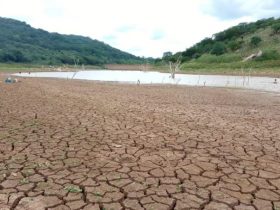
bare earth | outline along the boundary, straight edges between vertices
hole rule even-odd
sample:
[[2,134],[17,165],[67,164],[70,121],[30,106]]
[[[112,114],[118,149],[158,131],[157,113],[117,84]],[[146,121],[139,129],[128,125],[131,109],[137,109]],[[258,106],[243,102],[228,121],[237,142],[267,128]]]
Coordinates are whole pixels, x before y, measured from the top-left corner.
[[[132,209],[138,210],[207,209],[265,210],[269,209],[280,210],[280,96],[252,91],[211,88],[125,85],[96,83],[92,82],[43,79],[22,79],[22,82],[9,85],[0,82],[0,209],[33,210],[51,209],[56,210],[79,209],[94,210],[101,209],[105,210]],[[5,78],[0,76],[1,82]]]

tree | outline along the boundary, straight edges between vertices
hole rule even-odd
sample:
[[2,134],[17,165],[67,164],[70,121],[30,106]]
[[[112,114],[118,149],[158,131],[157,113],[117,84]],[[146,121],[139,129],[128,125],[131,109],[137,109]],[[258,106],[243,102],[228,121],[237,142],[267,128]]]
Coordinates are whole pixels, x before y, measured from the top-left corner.
[[197,47],[195,46],[192,47],[187,49],[182,53],[182,55],[183,57],[191,59],[194,58],[196,58],[196,56],[198,53]]
[[176,62],[169,61],[169,64],[171,76],[172,79],[175,79],[175,73],[180,70],[181,60],[181,56],[178,57]]
[[172,52],[168,51],[169,52],[164,52],[162,58],[164,59],[172,56],[173,55]]
[[260,43],[262,40],[259,36],[253,36],[251,39],[250,44],[255,47],[257,47]]
[[197,53],[203,54],[204,53],[208,53],[210,52],[212,48],[215,43],[215,41],[211,38],[206,38],[204,39],[196,45],[196,46]]
[[211,54],[217,55],[221,55],[225,53],[226,52],[226,48],[224,44],[220,42],[216,42],[213,47],[211,51]]

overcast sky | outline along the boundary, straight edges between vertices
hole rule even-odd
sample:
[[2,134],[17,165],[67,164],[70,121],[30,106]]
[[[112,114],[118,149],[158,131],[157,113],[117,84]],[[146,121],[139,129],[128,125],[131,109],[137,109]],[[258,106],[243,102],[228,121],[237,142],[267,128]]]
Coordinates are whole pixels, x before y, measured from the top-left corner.
[[57,32],[65,34],[73,34],[87,36],[107,43],[112,46],[139,56],[152,57],[161,57],[164,51],[169,51],[176,52],[184,50],[204,38],[241,22],[248,22],[263,18],[280,16],[280,0],[78,0],[0,0],[0,16],[5,17],[13,18],[24,21],[36,28],[41,28],[53,32]]

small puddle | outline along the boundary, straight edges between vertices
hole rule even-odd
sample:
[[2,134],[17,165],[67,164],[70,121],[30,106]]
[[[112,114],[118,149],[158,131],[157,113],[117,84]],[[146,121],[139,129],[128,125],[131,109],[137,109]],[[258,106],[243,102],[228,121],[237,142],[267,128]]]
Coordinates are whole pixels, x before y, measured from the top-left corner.
[[180,85],[201,86],[220,87],[241,88],[258,90],[274,92],[280,92],[280,80],[278,79],[276,85],[274,82],[275,78],[267,77],[230,76],[214,75],[202,75],[180,74],[176,74],[174,79],[170,78],[170,73],[134,71],[96,70],[92,71],[64,72],[42,72],[22,73],[14,74],[15,76],[28,77],[60,78],[69,79],[75,79],[88,80],[99,81],[114,82],[139,84],[169,84]]

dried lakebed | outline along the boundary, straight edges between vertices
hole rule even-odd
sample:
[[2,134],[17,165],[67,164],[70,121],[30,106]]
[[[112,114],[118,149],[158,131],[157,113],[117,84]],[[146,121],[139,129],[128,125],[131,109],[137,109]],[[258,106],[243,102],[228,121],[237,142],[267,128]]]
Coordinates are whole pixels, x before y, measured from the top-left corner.
[[152,84],[174,84],[179,85],[202,86],[220,87],[241,88],[259,90],[263,91],[280,92],[280,80],[275,82],[275,78],[265,77],[234,76],[206,75],[198,75],[180,74],[176,74],[175,79],[170,78],[170,74],[168,73],[153,72],[135,71],[128,71],[97,70],[93,71],[64,72],[40,72],[15,74],[16,76],[29,77],[42,77],[53,78],[76,79],[88,80],[101,81],[112,82],[129,83]]
[[[278,95],[237,89],[179,86],[132,85],[128,84],[100,83],[81,80],[67,80],[42,78],[26,78],[17,83],[11,84],[0,83],[0,209],[25,210],[74,210],[78,209],[89,210],[183,210],[187,209],[228,210],[280,210],[280,99]],[[0,75],[0,82],[6,79]]]

